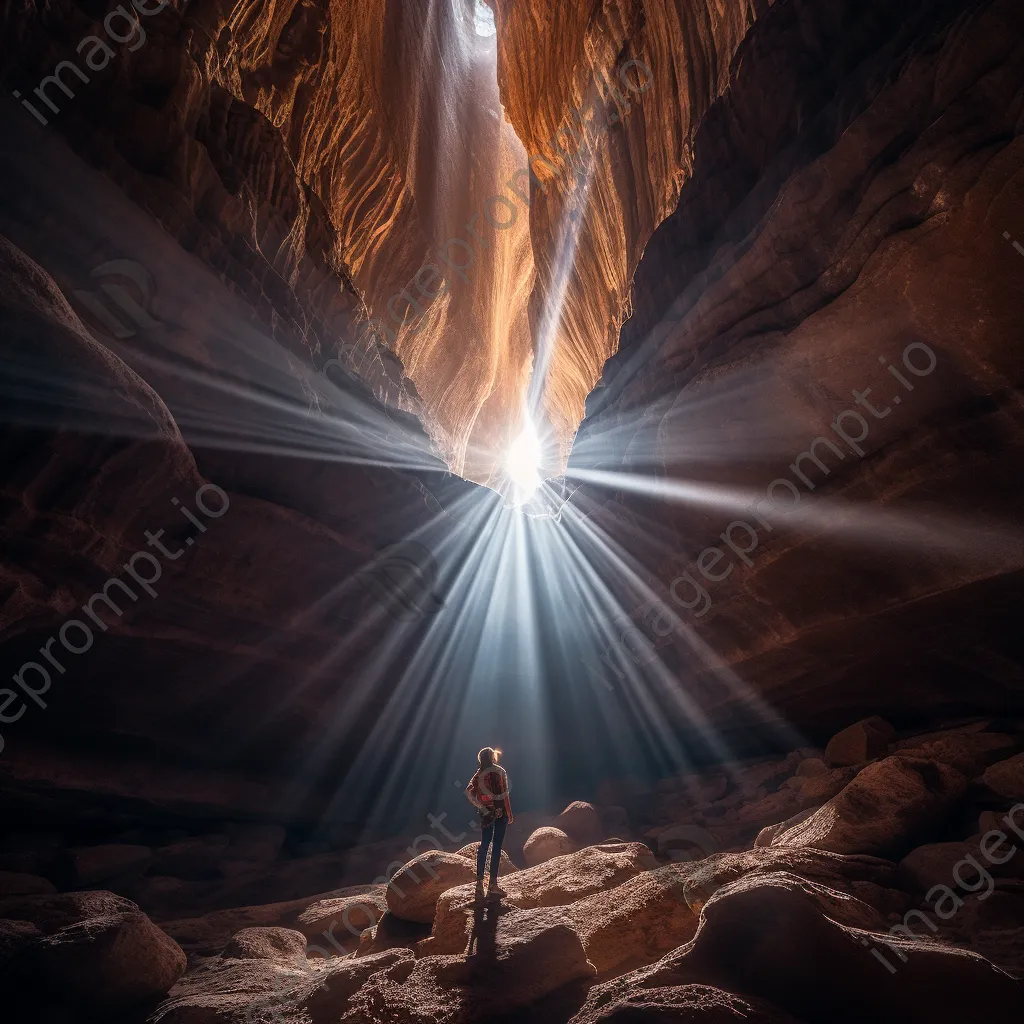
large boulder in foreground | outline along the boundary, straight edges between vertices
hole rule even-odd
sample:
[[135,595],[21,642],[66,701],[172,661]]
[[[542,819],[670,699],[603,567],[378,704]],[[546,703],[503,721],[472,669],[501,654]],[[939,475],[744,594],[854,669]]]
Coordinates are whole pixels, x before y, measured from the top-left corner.
[[762,1000],[743,997],[705,985],[694,984],[674,987],[646,988],[626,992],[604,1004],[587,1018],[588,1022],[604,1024],[681,1024],[686,1021],[695,1024],[804,1024],[796,1018]]
[[608,842],[586,848],[555,858],[505,877],[501,883],[506,894],[503,898],[504,904],[525,909],[531,907],[565,905],[600,891],[609,889],[657,865],[648,847],[641,843]]
[[677,865],[671,864],[645,871],[611,889],[596,893],[564,908],[582,941],[588,959],[600,974],[650,963],[665,953],[680,946],[693,937],[699,918],[687,905]]
[[[831,1024],[860,1024],[865,1021],[899,1021],[903,1024],[960,1024],[997,1019],[1024,996],[1024,985],[973,953],[844,927],[823,914],[802,880],[784,873],[768,877],[744,878],[717,893],[702,910],[697,933],[690,943],[654,964],[593,987],[572,1024],[595,1024],[599,1021],[656,1019],[637,1016],[607,1017],[607,1008],[641,998],[647,992],[703,984],[769,1005],[802,1021],[827,1021]],[[702,1019],[676,1016],[662,1019]]]
[[336,1024],[349,1007],[349,1000],[369,977],[404,961],[411,965],[412,954],[404,950],[387,952],[359,960],[308,961],[278,960],[268,958],[213,960],[190,971],[157,1008],[149,1019],[149,1024],[253,1024],[267,1022],[279,1024]]
[[528,868],[532,867],[554,858],[575,852],[580,847],[565,832],[552,826],[546,826],[535,830],[526,841],[523,847],[523,858]]
[[488,1021],[528,1006],[561,988],[590,981],[595,974],[565,908],[536,908],[529,910],[502,907],[498,900],[481,900],[468,955],[426,955],[413,965],[401,964],[373,976],[351,999],[351,1021],[425,1022]]
[[[500,901],[502,908],[527,909],[568,905],[597,893],[612,890],[619,884],[658,866],[648,848],[641,843],[605,843],[552,859],[534,867],[515,872],[501,880],[504,893]],[[420,946],[421,951],[432,955],[460,953],[465,950],[479,908],[474,885],[464,885],[445,892],[438,901],[431,938]]]
[[16,897],[0,901],[0,917],[30,923],[37,931],[36,937],[18,947],[0,970],[0,985],[8,997],[38,1004],[52,999],[93,1012],[115,1013],[138,1007],[165,995],[186,970],[186,957],[180,947],[131,902],[108,892],[84,892],[45,896]]
[[604,827],[600,812],[591,804],[584,801],[573,801],[553,820],[552,825],[563,832],[581,846],[593,845],[605,838]]
[[967,790],[967,779],[950,765],[897,755],[868,765],[839,793],[804,821],[780,833],[771,840],[771,846],[807,846],[843,854],[867,854],[879,856],[900,856],[914,846],[919,837],[940,825],[954,812]]
[[719,892],[741,879],[769,879],[778,875],[797,876],[806,886],[806,891],[832,919],[854,927],[867,928],[878,927],[886,915],[901,914],[909,907],[909,897],[898,889],[898,873],[896,865],[883,859],[860,855],[847,856],[805,847],[770,847],[741,852],[721,853],[691,865],[674,865],[685,902],[695,914]]
[[466,858],[455,853],[437,850],[422,853],[407,863],[393,875],[388,884],[386,896],[387,908],[395,916],[407,921],[428,924],[434,919],[434,912],[440,895],[450,889],[476,880],[476,866]]

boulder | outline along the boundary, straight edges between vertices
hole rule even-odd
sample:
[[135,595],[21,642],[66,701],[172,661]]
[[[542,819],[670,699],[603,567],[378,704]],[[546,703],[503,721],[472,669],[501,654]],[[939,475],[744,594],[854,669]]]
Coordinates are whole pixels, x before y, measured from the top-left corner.
[[685,1021],[691,1024],[803,1024],[798,1019],[762,1000],[743,997],[705,985],[693,984],[673,987],[641,988],[618,995],[596,1008],[587,1016],[574,1019],[589,1024],[680,1024]]
[[[976,954],[843,926],[825,914],[804,881],[789,874],[746,877],[719,891],[702,909],[697,932],[690,942],[651,965],[591,987],[585,1003],[571,1024],[591,1024],[608,1019],[605,1011],[613,1005],[642,997],[646,992],[702,984],[763,1002],[801,1021],[899,1021],[904,1024],[956,1024],[997,1019],[1020,1000],[1024,986]],[[638,1015],[618,1017],[619,1021],[654,1019]],[[675,1016],[663,1019],[700,1020],[700,1016]]]
[[994,889],[994,878],[1024,878],[1024,855],[1003,832],[991,836],[983,843],[983,836],[979,835],[966,841],[928,844],[915,849],[900,861],[900,881],[910,891],[925,893],[936,885],[978,893],[983,897]]
[[17,895],[43,895],[56,893],[56,887],[48,879],[35,875],[16,872],[0,871],[0,898]]
[[[480,842],[474,842],[459,849],[456,854],[469,860],[475,869]],[[518,870],[505,850],[503,848],[499,863],[499,876]],[[494,851],[489,849],[486,870],[489,874],[490,860]]]
[[51,934],[64,927],[89,918],[110,916],[139,909],[132,902],[113,893],[101,890],[91,890],[50,895],[30,895],[12,896],[0,900],[0,919],[32,921],[44,934]]
[[424,852],[408,862],[393,875],[387,886],[386,901],[388,910],[397,917],[407,921],[429,924],[433,920],[435,907],[441,894],[451,888],[476,880],[476,866],[465,857],[451,852],[433,850]]
[[233,934],[244,928],[255,926],[283,926],[305,932],[305,927],[297,920],[309,907],[326,900],[352,897],[367,898],[372,902],[384,906],[384,886],[363,885],[343,888],[299,899],[261,905],[238,907],[210,912],[204,915],[162,922],[162,927],[190,953],[208,955],[220,953]]
[[772,840],[772,846],[788,845],[807,846],[844,854],[901,855],[913,847],[921,835],[943,823],[956,808],[966,792],[967,781],[961,773],[947,765],[898,755],[889,757],[865,767],[851,783],[804,821],[782,832]]
[[977,832],[983,835],[988,832],[994,830],[1006,830],[1005,813],[990,810],[986,810],[979,813]]
[[42,936],[43,932],[31,922],[27,921],[0,919],[0,977],[4,962],[8,960]]
[[791,816],[800,810],[800,799],[791,789],[783,788],[775,792],[764,796],[757,801],[740,806],[727,818],[732,824],[747,824],[760,827],[767,823]]
[[809,778],[818,777],[827,774],[830,770],[828,764],[821,757],[810,757],[801,761],[797,767],[795,773],[797,777],[804,778]]
[[240,959],[269,959],[273,960],[306,959],[307,939],[301,932],[281,927],[250,927],[237,932],[231,939],[222,953],[222,957]]
[[152,862],[152,850],[147,846],[128,844],[103,844],[98,846],[71,848],[68,852],[72,875],[77,886],[86,887],[115,878],[135,874],[142,874]]
[[658,853],[671,856],[673,860],[697,860],[719,851],[720,845],[711,832],[699,825],[682,823],[658,829],[656,839]]
[[588,959],[601,974],[649,963],[692,938],[699,918],[689,909],[680,880],[680,868],[671,863],[641,873],[615,887],[579,900],[564,908],[581,939]]
[[523,862],[523,848],[530,837],[537,829],[552,825],[552,814],[528,811],[516,813],[514,820],[507,828],[503,844],[503,848],[517,865]]
[[538,908],[527,910],[501,907],[497,900],[481,900],[468,955],[428,955],[411,965],[401,964],[372,976],[351,998],[352,1021],[424,1022],[494,1021],[498,1006],[503,1014],[514,1012],[572,984],[586,982],[594,977],[594,967],[588,962],[583,946],[564,908]]
[[[998,888],[986,898],[966,898],[964,907],[958,912],[968,919],[965,930],[971,935],[980,932],[1005,931],[1018,936],[1024,920],[1024,892],[1002,892]],[[1004,955],[1004,967],[1014,963],[1018,958],[1012,950],[1009,956]]]
[[785,784],[786,788],[794,790],[797,794],[801,807],[819,806],[839,793],[859,772],[859,766],[828,770],[824,773],[797,775],[787,780]]
[[990,766],[1007,758],[1021,747],[1020,741],[1006,734],[993,732],[958,731],[925,740],[906,747],[900,746],[898,752],[902,755],[922,758],[940,762],[954,767],[969,778],[976,778]]
[[995,793],[1008,800],[1024,800],[1024,753],[994,764],[987,768],[982,777],[982,781]]
[[358,940],[355,956],[360,958],[393,949],[415,950],[430,934],[431,925],[404,920],[387,911],[379,920],[377,924],[363,931]]
[[[640,843],[609,843],[587,848],[514,873],[503,880],[504,894],[499,902],[502,907],[524,909],[567,905],[599,892],[610,890],[631,878],[659,866],[648,848]],[[421,950],[431,955],[456,953],[464,950],[474,914],[479,907],[474,885],[464,885],[444,893],[438,901],[430,943],[424,945]]]
[[387,952],[360,960],[302,961],[295,959],[217,959],[191,970],[149,1017],[149,1024],[241,1024],[271,1022],[278,1024],[335,1024],[348,1009],[350,998],[369,977],[403,961],[412,962],[412,954],[404,950]]
[[546,861],[508,876],[503,881],[504,903],[521,908],[564,905],[598,892],[613,888],[629,878],[658,866],[648,847],[640,843],[620,843],[610,842],[584,848]]
[[[300,1021],[310,1020],[315,1024],[336,1024],[340,1015],[350,1008],[352,997],[357,994],[368,980],[380,974],[392,971],[398,976],[409,975],[414,965],[412,953],[404,949],[390,949],[362,958],[331,962],[303,988],[299,1004],[302,1014]],[[381,1017],[375,1016],[369,1020],[376,1021]]]
[[186,969],[185,955],[179,946],[132,903],[107,892],[83,892],[50,896],[18,897],[0,901],[0,916],[12,915],[17,920],[31,922],[41,935],[10,958],[3,969],[3,989],[12,996],[46,1002],[49,997],[97,1012],[117,1012],[135,1008],[166,994]]
[[767,793],[773,791],[789,776],[795,772],[802,761],[820,752],[808,747],[792,751],[783,758],[773,758],[750,763],[735,762],[723,766],[732,779],[740,793],[749,796],[762,788]]
[[628,812],[621,806],[612,805],[599,807],[599,812],[603,826],[603,838],[610,838],[615,837],[621,840],[628,840],[632,835],[632,828]]
[[536,829],[526,841],[523,847],[523,859],[528,867],[532,867],[550,859],[572,853],[580,847],[566,833],[557,828],[549,826]]
[[773,845],[773,840],[787,830],[804,822],[817,811],[818,807],[811,807],[804,810],[783,822],[765,827],[759,832],[753,844],[755,848],[761,848]]
[[895,733],[894,728],[882,718],[875,716],[862,720],[844,729],[832,737],[825,748],[825,759],[830,766],[837,767],[850,766],[885,756],[888,752],[888,746]]
[[573,801],[555,818],[551,825],[559,829],[580,846],[593,845],[605,838],[603,822],[597,809],[590,803],[583,801]]
[[833,919],[854,927],[869,928],[879,926],[886,915],[903,913],[910,904],[909,897],[898,889],[897,865],[885,860],[864,856],[847,856],[806,848],[769,847],[736,853],[721,853],[691,865],[675,865],[683,899],[695,914],[720,891],[741,879],[772,878],[781,875],[796,877],[807,884],[807,893]]
[[309,939],[325,947],[337,950],[338,944],[346,951],[353,950],[360,935],[378,922],[387,909],[385,889],[381,886],[371,893],[317,901],[312,904],[299,915],[294,927]]

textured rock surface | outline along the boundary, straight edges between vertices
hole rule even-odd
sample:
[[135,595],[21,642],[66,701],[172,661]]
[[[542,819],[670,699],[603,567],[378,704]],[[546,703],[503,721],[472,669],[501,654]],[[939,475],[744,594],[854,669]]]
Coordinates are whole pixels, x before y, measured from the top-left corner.
[[797,1019],[762,1000],[744,998],[706,985],[693,984],[689,985],[644,988],[613,995],[579,1019],[580,1023],[627,1024],[641,1020],[653,1024],[681,1020],[689,1020],[703,1024],[731,1024],[738,1021],[747,1024],[801,1024]]
[[186,957],[180,947],[132,903],[110,893],[99,891],[52,896],[18,897],[0,901],[0,915],[31,924],[37,929],[36,937],[24,934],[13,954],[0,969],[5,993],[23,1011],[65,1005],[86,1008],[87,1012],[117,1012],[137,1009],[166,994],[186,969]]
[[893,855],[904,852],[924,833],[941,825],[957,808],[966,791],[967,783],[961,774],[947,765],[901,756],[894,756],[867,766],[837,795],[802,822],[778,834],[772,841],[771,846],[804,846],[845,854]]
[[[296,490],[282,487],[282,504],[234,491],[227,471],[218,478],[231,491],[229,509],[200,536],[182,517],[171,499],[191,505],[204,481],[170,411],[153,387],[88,332],[48,274],[12,245],[0,244],[0,337],[17,385],[5,400],[6,415],[17,423],[5,427],[2,493],[12,515],[0,525],[5,586],[0,601],[0,642],[14,666],[38,656],[38,647],[142,550],[150,558],[145,536],[165,529],[169,552],[188,551],[164,562],[152,598],[130,588],[118,615],[98,605],[103,629],[73,669],[76,685],[65,687],[56,671],[45,713],[22,713],[15,726],[5,725],[0,790],[18,801],[35,798],[50,809],[73,809],[83,801],[130,809],[149,803],[162,813],[300,816],[325,799],[313,785],[298,802],[275,777],[275,759],[303,759],[305,730],[337,688],[316,666],[337,649],[339,621],[365,622],[364,640],[353,640],[347,656],[357,660],[390,621],[351,574],[416,521],[426,523],[436,514],[415,476],[380,468],[375,484],[364,469],[337,471],[332,485],[346,491],[345,514],[331,516],[303,503]],[[209,458],[215,468],[230,466],[239,489],[273,492],[276,471],[257,457],[247,472],[242,458]],[[281,836],[243,841],[239,833],[231,859],[243,866],[271,861]],[[288,714],[264,721],[263,714],[298,677],[308,680]],[[28,381],[62,370],[42,398],[31,391]],[[207,325],[210,358],[237,359],[216,346],[218,334]],[[82,728],[98,707],[107,708],[97,729]],[[130,677],[150,679],[154,686],[125,686],[127,666]],[[259,743],[225,741],[264,731]],[[177,759],[154,757],[156,747],[178,751]],[[85,863],[84,885],[101,878]],[[206,681],[215,674],[222,682],[213,693]],[[292,571],[297,558],[309,568],[299,575]]]
[[604,827],[600,814],[594,806],[584,801],[573,801],[554,819],[552,826],[561,830],[571,839],[582,846],[598,843],[607,838],[604,834]]
[[[44,129],[8,98],[0,176],[0,330],[5,369],[0,499],[0,655],[19,666],[159,528],[184,545],[188,526],[171,504],[211,481],[231,496],[228,515],[162,572],[158,599],[126,607],[37,708],[2,733],[0,811],[75,825],[65,836],[3,848],[4,869],[71,885],[110,878],[172,917],[167,930],[194,954],[221,953],[241,928],[297,928],[333,958],[323,965],[256,960],[195,967],[158,1015],[174,1022],[238,1021],[277,1006],[294,1022],[486,1020],[496,996],[532,1019],[568,1020],[593,977],[647,963],[642,974],[593,992],[580,1020],[666,1014],[817,1020],[966,1020],[1019,1003],[1018,989],[975,958],[917,947],[892,976],[866,949],[976,843],[975,822],[1024,797],[1020,783],[1022,506],[1020,310],[1024,16],[1012,0],[702,2],[495,0],[497,43],[467,34],[471,5],[340,0],[254,7],[201,1],[169,7]],[[421,906],[380,915],[382,889],[328,892],[350,878],[367,883],[411,857],[407,843],[340,851],[361,837],[307,834],[327,808],[361,818],[336,787],[380,736],[379,727],[431,623],[396,626],[355,580],[358,569],[409,533],[447,541],[471,487],[446,479],[414,412],[451,463],[483,478],[514,422],[533,350],[545,407],[563,450],[599,372],[573,452],[572,506],[616,555],[592,566],[612,605],[664,600],[684,570],[707,582],[707,610],[654,640],[664,671],[653,672],[667,745],[649,758],[686,771],[656,789],[616,779],[603,792],[658,852],[620,843],[563,853],[603,835],[589,810],[563,811],[559,844],[526,843],[528,869],[506,875],[504,899],[478,904],[461,884],[473,862],[451,853],[452,877],[425,878]],[[47,905],[3,900],[0,953],[86,999],[152,997],[181,957],[129,903],[87,894]],[[358,323],[387,303],[522,158],[500,107],[530,152],[540,153],[529,211],[509,233],[485,228],[471,276],[383,348]],[[21,0],[5,9],[2,48],[10,86],[29,91],[95,22],[98,8]],[[1020,971],[1024,958],[1018,854],[933,935]],[[149,331],[103,341],[80,295],[100,296],[98,264],[121,256],[154,265]],[[578,179],[548,140],[575,109],[609,120]],[[370,464],[351,462],[339,395],[357,403],[380,436]],[[755,521],[757,542],[717,581],[696,567],[705,543],[725,547]],[[615,98],[615,70],[631,57],[645,60],[655,81],[638,97]],[[630,654],[606,717],[645,706]],[[338,915],[361,905],[359,957],[340,961]],[[797,511],[768,510],[761,497],[773,478],[799,482]],[[378,685],[356,685],[392,633],[404,633]],[[508,838],[513,857],[549,815],[525,811]],[[634,493],[622,478],[586,478],[595,469],[656,479],[656,497]],[[691,768],[667,747],[715,735]],[[988,717],[964,730],[905,735],[968,714]],[[764,754],[794,748],[785,758],[733,763],[732,742]],[[565,732],[564,761],[594,740],[582,729]],[[141,816],[158,825],[157,838],[123,835]],[[904,739],[858,722],[882,714]],[[859,441],[837,433],[837,417],[864,429]],[[329,382],[310,372],[337,353]],[[85,174],[62,140],[101,174]],[[934,373],[910,364],[933,352]]]
[[[899,946],[906,959],[894,973],[886,972],[850,931],[819,913],[797,878],[782,876],[773,881],[739,882],[721,893],[703,909],[695,940],[655,964],[593,988],[574,1024],[599,1020],[604,1006],[647,990],[703,983],[768,1003],[803,1020],[825,1019],[846,1022],[891,1017],[925,1024],[930,1021],[952,1022],[998,1012],[1002,1001],[1014,998],[1021,985],[980,958],[905,940]],[[773,928],[763,928],[765,919],[773,922]],[[787,943],[777,940],[784,933]]]
[[895,731],[891,725],[883,719],[876,716],[853,724],[832,737],[825,749],[825,759],[831,767],[846,767],[855,765],[884,756],[888,753],[888,744]]
[[[639,843],[619,844],[608,843],[553,858],[503,878],[500,906],[524,910],[573,904],[596,893],[605,892],[657,866],[648,849]],[[480,905],[473,885],[463,885],[446,891],[438,901],[430,941],[422,947],[431,953],[447,954],[465,949],[467,937]]]
[[564,831],[553,826],[545,826],[534,831],[525,842],[523,848],[523,859],[528,867],[532,867],[552,858],[568,854],[579,848],[579,844],[566,835]]
[[982,778],[985,784],[1001,797],[1014,800],[1024,800],[1024,753],[995,764],[986,769]]
[[[583,478],[575,499],[608,534],[631,536],[631,554],[644,567],[631,595],[632,621],[713,723],[735,722],[752,687],[786,720],[802,722],[822,739],[859,717],[881,715],[896,722],[923,707],[957,714],[966,706],[1020,712],[1022,690],[1009,619],[1024,566],[1016,509],[1023,454],[1016,422],[1023,368],[1016,339],[1022,264],[1010,241],[1022,235],[1020,90],[1021,12],[1013,2],[958,4],[797,3],[774,4],[753,26],[731,68],[728,90],[703,119],[693,143],[693,173],[682,183],[679,205],[652,235],[633,279],[632,313],[592,395],[568,465]],[[907,391],[886,371],[914,344],[926,344],[936,355],[936,370]],[[623,479],[587,480],[594,470],[664,476],[681,484],[654,498],[632,492]],[[829,427],[846,408],[866,414],[867,439],[853,451]],[[659,638],[650,604],[655,599],[682,616],[683,627]],[[798,465],[809,485],[790,469],[817,437],[835,440],[842,460],[820,443],[823,470],[806,457]],[[726,560],[707,566],[718,582],[701,578],[696,560],[708,546],[723,550]],[[751,548],[748,564],[721,539],[733,520],[753,525],[753,542],[738,526],[731,532],[738,548]],[[800,500],[789,516],[760,501],[775,478],[792,482],[777,489],[778,506]],[[876,420],[853,396],[869,387],[881,414]],[[708,594],[682,581],[673,602],[669,587],[686,571]],[[757,501],[767,527],[750,510]]]
[[[393,5],[349,0],[252,8],[240,3],[187,5],[174,0],[150,20],[146,46],[120,56],[117,79],[93,82],[56,123],[77,149],[156,215],[177,241],[223,273],[225,280],[304,363],[320,366],[332,356],[393,406],[423,412],[453,466],[461,470],[472,434],[479,450],[501,445],[516,422],[531,357],[526,308],[533,277],[526,209],[513,229],[499,232],[483,221],[485,203],[526,160],[512,127],[500,120],[494,42],[476,37],[467,5]],[[7,13],[4,52],[23,84],[47,74],[57,59],[76,56],[57,19],[43,18],[32,3],[18,3]],[[447,289],[433,302],[423,299],[443,287],[429,277],[412,284],[422,266],[441,263],[436,254],[447,239],[460,236],[474,243],[476,267],[468,274],[449,271]],[[388,327],[381,337],[360,323],[369,312]],[[493,466],[493,453],[473,468],[485,477]],[[471,216],[476,218],[479,242],[462,226]],[[77,20],[67,4],[59,14]]]
[[241,930],[234,935],[222,953],[222,957],[248,960],[259,959],[284,960],[306,959],[306,937],[300,932],[286,928],[272,927],[254,927]]
[[434,911],[440,896],[448,890],[476,880],[476,866],[466,858],[457,854],[438,851],[430,851],[416,857],[393,875],[388,884],[386,896],[388,910],[397,917],[407,921],[429,924],[434,920]]
[[150,1019],[156,1024],[199,1024],[212,1018],[239,1024],[258,1015],[270,1017],[284,1024],[298,1024],[302,1021],[324,1024],[335,1022],[348,1007],[350,998],[370,976],[393,965],[411,961],[411,954],[403,951],[389,951],[359,961],[338,961],[327,964],[312,962],[304,966],[269,959],[216,961],[189,973],[157,1008]]
[[[12,265],[4,276],[31,279],[40,303],[6,291],[5,346],[25,356],[24,335],[42,340],[39,358],[105,379],[87,410],[144,441],[12,432],[4,493],[16,517],[6,529],[1,643],[17,665],[156,528],[174,528],[167,502],[208,479],[231,493],[231,526],[164,571],[165,594],[111,624],[73,687],[5,749],[0,781],[9,790],[97,791],[130,756],[142,791],[199,806],[303,809],[271,787],[271,758],[297,768],[309,724],[337,690],[328,670],[344,623],[346,671],[375,650],[378,628],[364,628],[368,595],[337,584],[469,491],[425,469],[429,445],[401,409],[419,409],[408,372],[457,452],[476,428],[500,434],[552,298],[568,215],[580,201],[574,177],[537,169],[526,241],[540,271],[532,305],[533,343],[520,333],[530,276],[506,232],[484,231],[488,257],[469,287],[431,307],[431,324],[394,342],[404,365],[365,347],[353,322],[407,282],[446,230],[465,223],[514,150],[497,101],[529,150],[561,163],[548,138],[579,104],[622,116],[599,140],[548,369],[547,408],[566,441],[628,305],[631,310],[575,445],[574,467],[657,473],[742,494],[710,492],[682,507],[583,484],[573,501],[630,553],[638,581],[668,603],[669,584],[764,491],[867,385],[885,403],[899,386],[879,364],[928,344],[940,367],[872,428],[862,447],[812,473],[801,513],[760,531],[757,550],[714,587],[711,611],[657,642],[664,665],[713,726],[739,733],[769,705],[820,742],[858,716],[882,712],[896,721],[976,704],[1000,713],[1024,708],[1011,614],[1021,569],[1016,321],[1018,232],[1020,12],[1010,0],[916,2],[677,4],[616,0],[593,14],[551,3],[497,4],[497,85],[482,78],[483,41],[465,36],[467,6],[335,2],[260,10],[203,3],[161,11],[140,50],[118,52],[116,73],[93,80],[46,130],[14,103],[3,115],[23,145],[5,155],[3,228],[71,296],[132,239],[159,275],[152,313],[167,327],[157,336],[96,347],[44,276]],[[338,347],[382,370],[337,380],[419,438],[415,472],[237,449],[283,441],[246,402],[180,378],[177,368],[271,386],[250,364],[275,367],[272,390],[288,405],[333,415],[338,404],[311,369]],[[6,14],[4,44],[14,86],[40,81],[88,17],[72,4],[14,4]],[[211,735],[245,735],[237,775],[216,786],[162,787],[145,753],[157,739],[207,777],[221,748],[196,728],[200,703]],[[627,59],[645,59],[656,81],[626,108],[598,78]],[[174,672],[174,698],[153,687],[124,691],[123,666],[148,679]],[[598,565],[628,609],[643,601],[620,571]],[[62,138],[106,176],[74,180]],[[358,756],[356,742],[332,743],[327,775]],[[350,726],[363,735],[387,698],[382,691]],[[300,679],[287,715],[270,714],[281,686]],[[112,207],[112,181],[139,206]],[[224,319],[195,306],[201,292]],[[44,550],[61,570],[38,566]]]

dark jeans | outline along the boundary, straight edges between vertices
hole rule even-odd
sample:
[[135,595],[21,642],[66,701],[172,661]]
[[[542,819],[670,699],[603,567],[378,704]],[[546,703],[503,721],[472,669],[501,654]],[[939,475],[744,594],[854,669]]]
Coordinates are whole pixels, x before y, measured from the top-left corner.
[[477,871],[478,879],[482,879],[487,859],[488,848],[493,841],[490,870],[490,879],[492,883],[496,881],[500,862],[501,849],[507,826],[507,817],[503,816],[482,829],[482,840],[478,848]]

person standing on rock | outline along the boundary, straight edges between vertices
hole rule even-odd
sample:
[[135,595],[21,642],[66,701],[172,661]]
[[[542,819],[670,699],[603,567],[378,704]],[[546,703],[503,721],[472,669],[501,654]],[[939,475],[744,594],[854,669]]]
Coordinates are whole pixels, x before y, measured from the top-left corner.
[[477,861],[477,886],[482,888],[488,848],[491,847],[490,875],[488,893],[501,894],[497,882],[502,845],[507,827],[513,820],[509,798],[509,785],[507,773],[498,763],[501,751],[491,747],[485,747],[478,752],[478,769],[466,787],[466,796],[473,805],[478,808],[483,837],[479,845]]

